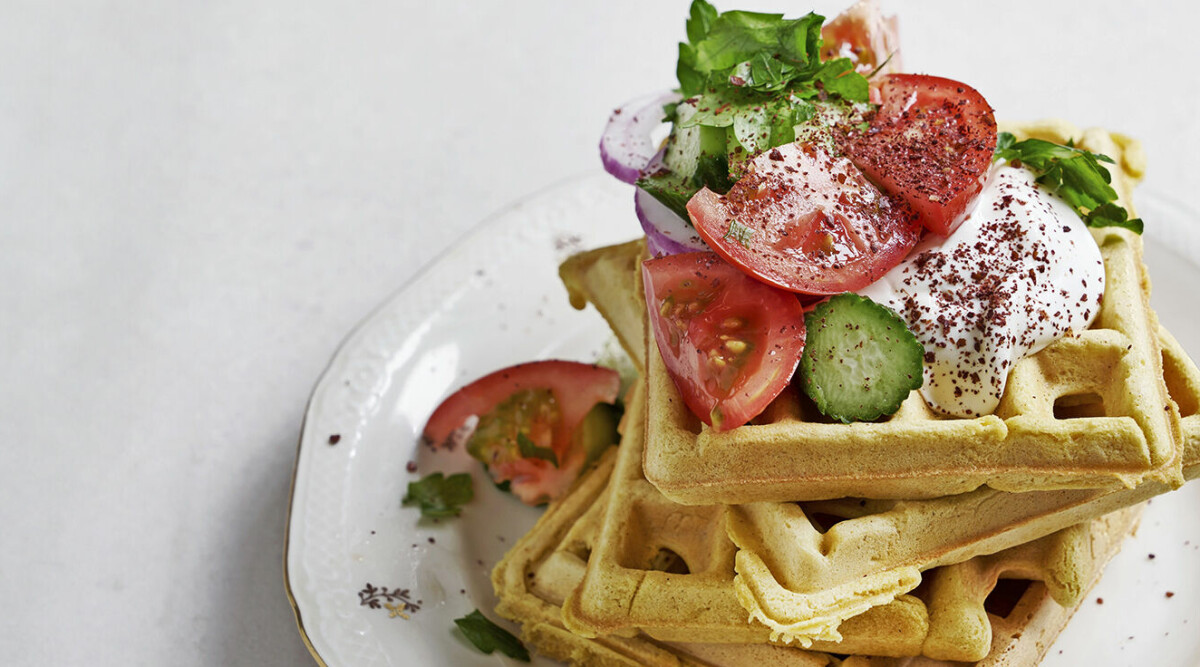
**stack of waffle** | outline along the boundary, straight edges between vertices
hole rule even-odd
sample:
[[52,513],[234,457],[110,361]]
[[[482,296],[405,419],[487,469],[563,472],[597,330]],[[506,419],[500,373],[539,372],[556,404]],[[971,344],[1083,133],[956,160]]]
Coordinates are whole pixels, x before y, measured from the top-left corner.
[[[888,421],[850,425],[823,423],[796,393],[786,392],[751,424],[719,435],[688,413],[647,333],[639,270],[644,246],[637,242],[590,251],[568,260],[561,272],[576,307],[590,301],[604,315],[640,373],[627,398],[620,445],[548,511],[493,571],[499,614],[520,623],[525,640],[546,655],[576,664],[625,665],[841,664],[850,667],[960,663],[1024,665],[1038,662],[1137,521],[1141,502],[1200,474],[1200,372],[1151,312],[1139,238],[1120,229],[1095,231],[1105,261],[1106,287],[1102,311],[1092,330],[1058,342],[1016,365],[997,414],[972,420],[937,417],[915,392]],[[1126,207],[1142,166],[1136,143],[1099,131],[1080,132],[1060,122],[1009,129],[1107,154],[1116,160],[1114,183]]]

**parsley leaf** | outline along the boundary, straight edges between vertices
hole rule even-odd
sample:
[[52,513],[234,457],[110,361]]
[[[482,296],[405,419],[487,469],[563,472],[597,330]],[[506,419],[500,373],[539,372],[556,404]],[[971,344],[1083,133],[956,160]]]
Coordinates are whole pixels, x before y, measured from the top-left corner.
[[869,85],[867,79],[856,71],[854,66],[848,58],[841,58],[825,62],[815,75],[815,80],[820,82],[826,92],[838,95],[848,100],[865,101],[869,98]]
[[473,499],[473,488],[471,476],[467,473],[458,473],[445,478],[442,472],[435,472],[415,482],[410,482],[402,502],[403,506],[418,505],[424,518],[443,518],[460,516],[461,506]]
[[789,90],[806,99],[818,95],[818,82],[826,93],[856,102],[867,102],[868,90],[866,78],[855,71],[850,59],[844,58],[821,62],[820,55],[822,15],[811,13],[797,19],[784,19],[783,15],[740,11],[718,12],[707,0],[693,0],[687,24],[688,42],[680,44],[677,71],[681,91],[685,97],[732,88],[764,93]]
[[1114,203],[1109,202],[1101,205],[1089,211],[1084,222],[1090,227],[1116,226],[1124,228],[1139,234],[1143,234],[1144,224],[1141,218],[1129,219],[1127,211],[1122,207]]
[[557,457],[551,448],[541,447],[537,445],[523,432],[518,431],[517,436],[518,449],[521,457],[529,459],[541,459],[551,462],[557,469],[558,465]]
[[689,17],[686,23],[686,31],[689,42],[698,43],[705,39],[718,15],[717,11],[714,6],[704,0],[696,0],[690,8]]
[[1037,182],[1047,187],[1072,206],[1089,227],[1117,226],[1142,234],[1144,222],[1139,218],[1129,219],[1127,210],[1115,203],[1118,195],[1111,185],[1111,174],[1101,163],[1114,163],[1110,157],[1067,145],[1063,145],[1035,138],[1017,141],[1012,133],[1000,132],[993,160],[1004,159],[1012,163],[1026,166],[1038,174]]
[[812,134],[808,126],[819,125],[813,118],[825,110],[842,109],[833,115],[861,115],[868,107],[868,82],[847,57],[821,61],[821,27],[825,18],[813,12],[796,19],[787,19],[781,14],[734,11],[720,13],[706,0],[693,0],[686,24],[687,42],[680,42],[677,75],[684,100],[664,108],[666,119],[674,124],[665,155],[664,168],[653,174],[643,174],[637,185],[688,221],[685,204],[702,186],[724,194],[743,174],[746,162],[762,152]]
[[530,654],[520,640],[506,630],[500,627],[484,616],[477,609],[470,614],[454,620],[456,625],[467,639],[482,652],[490,654],[497,650],[511,658],[525,662],[530,662]]

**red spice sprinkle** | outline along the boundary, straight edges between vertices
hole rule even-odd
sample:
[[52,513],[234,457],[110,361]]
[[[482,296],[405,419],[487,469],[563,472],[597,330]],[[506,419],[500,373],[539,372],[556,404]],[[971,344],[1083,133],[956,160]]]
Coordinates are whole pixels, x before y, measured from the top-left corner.
[[1165,597],[1169,599],[1170,598],[1171,598],[1176,594],[1173,592],[1169,591],[1165,593]]
[[1096,603],[1102,605],[1104,601],[1103,602],[1103,598],[1098,597],[1096,600]]
[[407,461],[406,468],[407,472],[412,473],[416,473],[418,468],[416,461]]
[[340,434],[334,434],[329,437],[328,442],[329,445],[335,445],[339,442],[341,438]]

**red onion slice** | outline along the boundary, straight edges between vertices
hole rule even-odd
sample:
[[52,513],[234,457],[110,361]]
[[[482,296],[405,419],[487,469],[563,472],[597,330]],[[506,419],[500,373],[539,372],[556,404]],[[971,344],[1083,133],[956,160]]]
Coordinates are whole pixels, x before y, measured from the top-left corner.
[[623,182],[633,184],[658,150],[651,135],[663,125],[663,105],[680,100],[680,96],[674,92],[661,92],[636,98],[615,110],[610,117],[600,141],[601,158],[606,171]]
[[643,189],[635,187],[635,210],[638,218],[647,237],[648,250],[653,257],[699,251],[707,251],[708,247],[690,224]]

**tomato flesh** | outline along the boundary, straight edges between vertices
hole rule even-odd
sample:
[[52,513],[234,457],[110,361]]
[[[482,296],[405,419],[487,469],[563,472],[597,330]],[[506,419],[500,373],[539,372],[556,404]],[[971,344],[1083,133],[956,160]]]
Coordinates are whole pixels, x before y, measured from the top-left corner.
[[583,470],[586,459],[585,453],[580,450],[573,449],[568,452],[567,457],[556,465],[548,461],[540,459],[518,459],[505,462],[489,468],[489,472],[497,483],[508,482],[510,491],[526,504],[539,505],[559,498],[567,491]]
[[760,283],[726,262],[712,252],[700,252],[668,256],[643,262],[643,274],[649,318],[659,351],[668,371],[689,409],[717,432],[744,425],[761,412],[788,385],[803,353],[805,332],[802,308],[794,294]]
[[[423,432],[422,439],[435,448],[452,447],[461,440],[466,441],[469,453],[487,466],[496,483],[510,482],[510,490],[528,504],[534,504],[558,497],[578,475],[587,460],[588,452],[576,444],[575,430],[598,403],[615,403],[620,387],[619,375],[613,370],[579,362],[551,360],[525,363],[496,371],[467,385],[450,396],[434,411]],[[536,452],[536,456],[524,456],[521,451],[521,438],[528,451]]]
[[832,155],[821,143],[791,143],[768,151],[752,160],[746,173],[725,196],[704,188],[692,197],[686,208],[699,235],[722,257],[760,280],[783,289],[806,294],[826,295],[859,289],[873,282],[902,260],[920,237],[920,226],[907,208],[881,193],[847,158]]
[[839,134],[839,147],[866,175],[892,196],[902,199],[918,216],[925,228],[944,236],[949,235],[965,218],[970,203],[981,190],[989,168],[997,139],[996,124],[992,109],[979,93],[965,84],[945,78],[923,75],[893,74],[883,78],[879,85],[881,104],[865,130],[852,129]]
[[552,450],[561,455],[569,447],[571,432],[597,402],[614,403],[619,392],[620,380],[616,371],[591,364],[570,361],[548,360],[524,363],[498,370],[467,385],[448,397],[432,414],[423,432],[423,439],[435,448],[451,445],[451,436],[473,416],[477,417],[490,412],[498,405],[518,392],[528,390],[549,389],[557,402],[560,418],[552,439]]
[[526,389],[514,393],[481,416],[467,444],[468,453],[474,458],[484,463],[490,468],[526,457],[521,449],[534,452],[531,457],[557,461],[557,453],[553,448],[553,440],[562,421],[557,399],[549,389]]

